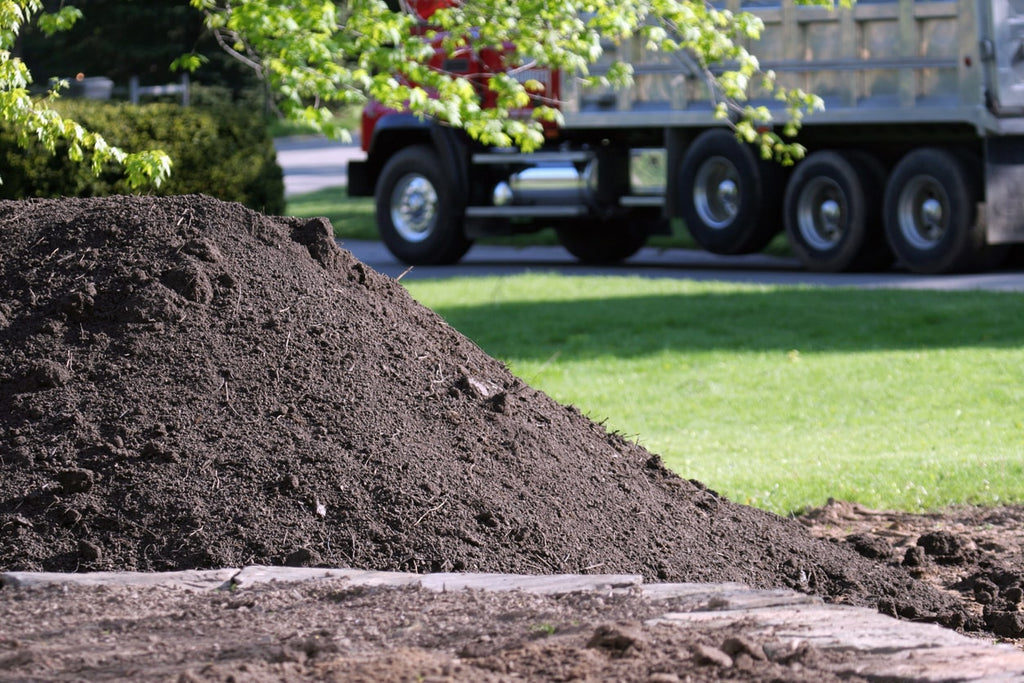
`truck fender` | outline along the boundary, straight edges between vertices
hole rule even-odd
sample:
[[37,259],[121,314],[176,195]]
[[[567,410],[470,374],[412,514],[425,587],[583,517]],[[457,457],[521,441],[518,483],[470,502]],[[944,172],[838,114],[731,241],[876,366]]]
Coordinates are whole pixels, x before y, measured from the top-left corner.
[[368,148],[366,161],[349,163],[349,196],[372,196],[381,171],[389,159],[400,150],[412,145],[426,144],[432,147],[437,154],[445,174],[451,181],[459,196],[468,196],[469,159],[466,145],[452,129],[407,113],[396,112],[382,116],[375,124]]

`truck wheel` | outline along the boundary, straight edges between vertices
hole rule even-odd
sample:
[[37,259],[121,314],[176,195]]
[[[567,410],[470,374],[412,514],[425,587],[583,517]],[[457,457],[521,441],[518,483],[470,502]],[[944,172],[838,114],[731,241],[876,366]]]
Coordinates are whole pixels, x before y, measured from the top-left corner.
[[375,193],[376,216],[380,237],[389,250],[400,260],[410,265],[432,265],[456,263],[473,243],[462,234],[459,217],[462,213],[449,181],[445,176],[437,155],[427,146],[413,146],[400,150],[385,165],[378,180]]
[[884,184],[884,170],[875,159],[865,154],[822,151],[813,154],[799,163],[787,186],[783,214],[789,244],[804,266],[812,271],[831,272],[878,269],[892,264],[892,255],[880,225],[881,209],[879,200]]
[[781,191],[781,167],[765,169],[748,145],[741,144],[729,130],[717,129],[704,132],[690,145],[682,159],[679,175],[682,216],[692,237],[703,248],[716,254],[739,254],[756,252],[766,246],[778,230],[777,221]]
[[556,233],[560,244],[572,255],[582,262],[587,264],[604,265],[617,263],[632,256],[644,246],[648,236],[648,230],[643,221],[635,221],[626,217],[601,221],[577,222],[556,228]]
[[977,206],[980,196],[980,189],[960,158],[945,149],[925,148],[909,152],[892,170],[885,193],[884,221],[887,239],[896,255],[910,270],[920,273],[939,273],[975,270],[985,265],[987,254],[985,231],[978,218]]

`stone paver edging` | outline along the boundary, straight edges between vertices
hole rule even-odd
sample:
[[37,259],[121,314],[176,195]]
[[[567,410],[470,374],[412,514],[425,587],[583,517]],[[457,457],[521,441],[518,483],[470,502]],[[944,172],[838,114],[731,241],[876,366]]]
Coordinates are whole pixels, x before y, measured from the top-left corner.
[[689,629],[736,628],[751,636],[767,637],[787,648],[807,643],[822,650],[855,651],[860,655],[845,673],[876,679],[908,681],[1024,681],[1024,652],[1014,647],[971,638],[935,625],[902,621],[865,608],[829,605],[814,597],[788,590],[755,590],[738,583],[708,584],[645,584],[640,575],[532,575],[447,573],[421,574],[356,570],[251,566],[246,568],[155,573],[107,572],[76,574],[21,572],[0,573],[0,588],[13,589],[59,584],[90,586],[139,586],[191,590],[245,589],[262,583],[344,579],[358,586],[417,586],[436,592],[468,590],[515,591],[552,595],[586,591],[617,593],[635,591],[652,601],[673,599],[673,611],[649,621],[648,625],[675,625]]

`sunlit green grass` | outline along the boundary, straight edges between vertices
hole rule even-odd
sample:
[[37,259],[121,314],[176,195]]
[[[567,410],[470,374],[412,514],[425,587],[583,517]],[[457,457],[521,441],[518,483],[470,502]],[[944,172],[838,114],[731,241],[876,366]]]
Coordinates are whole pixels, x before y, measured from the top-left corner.
[[735,500],[783,513],[823,504],[830,496],[874,507],[910,510],[935,509],[958,503],[1024,502],[1024,295],[1000,293],[855,290],[792,288],[632,278],[579,278],[531,274],[519,277],[406,282],[409,291],[532,385],[637,440],[685,477],[697,479]]

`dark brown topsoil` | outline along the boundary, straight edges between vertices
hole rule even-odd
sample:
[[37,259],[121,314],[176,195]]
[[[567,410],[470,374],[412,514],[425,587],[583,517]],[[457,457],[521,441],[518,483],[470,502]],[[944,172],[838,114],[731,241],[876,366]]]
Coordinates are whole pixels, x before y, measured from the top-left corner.
[[896,553],[891,545],[815,538],[802,523],[736,504],[667,470],[659,458],[529,387],[433,313],[414,302],[397,282],[376,273],[336,246],[327,221],[266,216],[203,196],[40,200],[0,204],[0,570],[91,571],[236,567],[255,564],[349,567],[385,570],[535,573],[638,573],[653,581],[741,582],[756,588],[784,587],[966,630],[999,631],[1017,638],[1022,572],[985,559],[978,582],[964,583],[949,592],[920,577],[924,567],[982,553],[941,535]]

